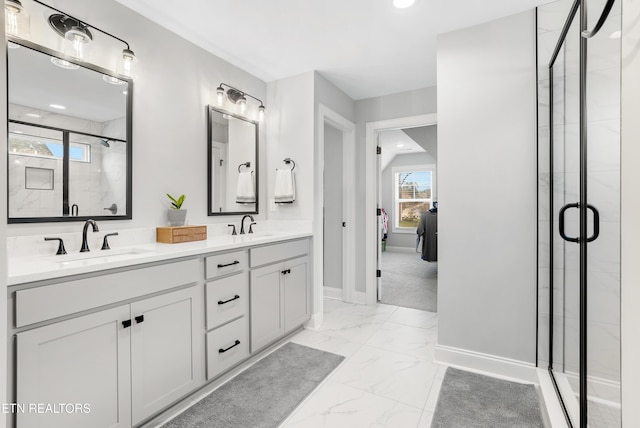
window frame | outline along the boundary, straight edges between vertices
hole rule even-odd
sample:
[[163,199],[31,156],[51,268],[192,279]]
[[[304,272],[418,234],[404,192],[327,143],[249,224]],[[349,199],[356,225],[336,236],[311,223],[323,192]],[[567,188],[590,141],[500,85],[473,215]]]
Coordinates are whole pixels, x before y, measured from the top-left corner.
[[[401,201],[410,202],[428,202],[431,206],[436,197],[436,164],[426,164],[424,165],[418,165],[396,166],[392,167],[393,209],[393,218],[391,224],[391,229],[392,233],[400,233],[415,234],[417,227],[399,227],[399,221],[400,217],[399,212],[399,205]],[[405,172],[431,172],[431,198],[419,199],[400,199],[398,194],[399,182],[398,183],[399,174]]]

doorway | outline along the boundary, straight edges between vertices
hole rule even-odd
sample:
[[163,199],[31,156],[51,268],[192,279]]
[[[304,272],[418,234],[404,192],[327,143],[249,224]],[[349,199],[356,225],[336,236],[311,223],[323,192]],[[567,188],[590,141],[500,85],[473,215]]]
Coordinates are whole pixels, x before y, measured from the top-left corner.
[[423,127],[429,127],[437,124],[437,115],[434,113],[366,123],[366,144],[365,173],[366,180],[365,227],[365,258],[366,300],[367,304],[375,304],[378,300],[381,284],[381,278],[378,273],[382,274],[380,263],[382,258],[381,219],[377,214],[382,199],[381,190],[381,155],[378,155],[378,149],[379,137],[382,132]]
[[379,206],[381,210],[381,232],[380,243],[381,247],[379,263],[381,274],[379,278],[378,299],[381,303],[433,312],[437,312],[437,212],[436,175],[437,153],[437,125],[430,125],[381,131],[378,136],[380,165],[378,176],[380,191]]

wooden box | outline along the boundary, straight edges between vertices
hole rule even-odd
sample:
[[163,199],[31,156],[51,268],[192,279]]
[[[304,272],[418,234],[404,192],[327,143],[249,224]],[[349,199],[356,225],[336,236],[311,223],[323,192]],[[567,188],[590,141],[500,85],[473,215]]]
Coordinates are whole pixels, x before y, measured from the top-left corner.
[[157,227],[156,232],[156,241],[162,243],[177,243],[197,241],[207,239],[207,226],[178,226],[176,227]]

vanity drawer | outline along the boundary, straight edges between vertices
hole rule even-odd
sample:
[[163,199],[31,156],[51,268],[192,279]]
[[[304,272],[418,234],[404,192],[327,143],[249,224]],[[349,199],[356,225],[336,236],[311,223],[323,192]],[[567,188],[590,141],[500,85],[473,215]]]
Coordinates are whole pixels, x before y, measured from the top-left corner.
[[222,372],[245,359],[249,356],[248,347],[248,330],[247,317],[243,317],[206,334],[207,350],[207,380],[211,379]]
[[255,267],[305,255],[309,253],[309,239],[303,239],[279,244],[269,245],[252,249],[250,251],[250,257],[251,267]]
[[244,270],[247,265],[247,251],[239,251],[237,252],[228,253],[217,255],[209,256],[205,258],[206,271],[205,272],[205,279],[211,279],[220,276]]
[[248,275],[245,271],[237,274],[213,281],[206,284],[206,329],[210,330],[241,316],[248,315]]

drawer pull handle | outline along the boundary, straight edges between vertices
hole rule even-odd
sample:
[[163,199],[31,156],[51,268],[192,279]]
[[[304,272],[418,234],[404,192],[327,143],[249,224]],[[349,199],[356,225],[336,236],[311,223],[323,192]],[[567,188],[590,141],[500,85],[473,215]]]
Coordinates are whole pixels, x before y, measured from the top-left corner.
[[132,322],[130,319],[128,320],[122,321],[123,328],[127,328],[131,326]]
[[287,269],[280,272],[284,275],[289,274],[291,273],[291,269]]
[[239,299],[240,297],[239,295],[235,295],[234,297],[225,301],[218,301],[218,305],[222,305],[233,301]]
[[136,316],[135,319],[138,324],[143,322],[144,320],[144,315],[138,315],[140,316]]
[[235,343],[229,347],[225,349],[221,348],[220,348],[218,352],[220,353],[224,353],[237,346],[241,343],[240,342],[239,340],[235,340]]
[[218,268],[222,268],[239,264],[240,262],[236,260],[237,261],[231,262],[233,263],[223,264],[218,264],[217,266]]

